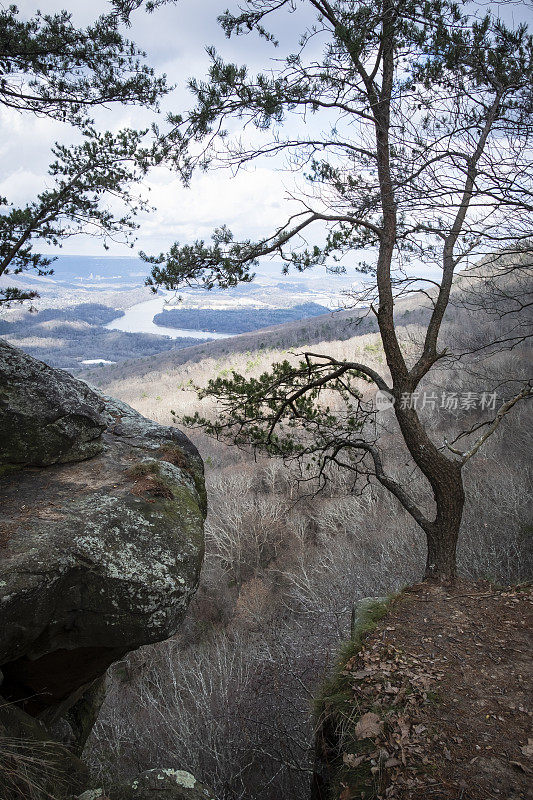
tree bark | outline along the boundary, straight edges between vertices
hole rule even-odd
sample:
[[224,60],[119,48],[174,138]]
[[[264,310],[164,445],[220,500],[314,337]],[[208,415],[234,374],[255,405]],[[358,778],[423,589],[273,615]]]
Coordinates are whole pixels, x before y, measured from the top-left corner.
[[440,485],[437,500],[437,513],[434,522],[425,529],[427,540],[427,556],[425,578],[445,582],[453,582],[456,577],[456,550],[465,498],[460,467],[457,463],[455,473],[439,480]]
[[402,409],[397,395],[396,415],[404,440],[413,459],[430,484],[435,502],[436,510],[434,520],[418,521],[426,535],[428,548],[425,577],[442,581],[453,581],[456,576],[456,548],[465,500],[462,476],[462,462],[446,457],[436,446],[413,408]]
[[456,577],[456,548],[458,536],[458,529],[454,529],[450,527],[434,533],[427,533],[427,556],[425,574],[425,579],[441,582],[453,582]]

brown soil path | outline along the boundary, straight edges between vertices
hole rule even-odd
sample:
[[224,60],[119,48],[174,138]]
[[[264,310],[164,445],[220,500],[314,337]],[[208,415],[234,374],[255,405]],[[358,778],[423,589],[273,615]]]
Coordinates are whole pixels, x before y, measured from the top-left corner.
[[[385,798],[393,800],[528,800],[533,797],[533,744],[531,696],[533,669],[533,592],[525,589],[497,590],[489,584],[459,584],[452,590],[421,584],[402,593],[365,642],[361,652],[347,663],[344,674],[353,677],[353,701],[358,713],[352,718],[357,725],[352,731],[353,753],[343,753],[346,779],[340,785],[339,798]],[[358,770],[362,781],[355,779]]]

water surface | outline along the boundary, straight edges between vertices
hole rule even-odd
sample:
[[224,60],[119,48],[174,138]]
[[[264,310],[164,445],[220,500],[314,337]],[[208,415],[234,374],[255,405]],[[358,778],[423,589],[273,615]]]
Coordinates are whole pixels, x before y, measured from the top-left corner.
[[126,310],[124,315],[104,325],[105,329],[136,333],[146,333],[167,336],[171,338],[221,339],[227,338],[229,334],[218,333],[191,329],[180,329],[156,325],[153,321],[154,316],[164,310],[166,297],[159,294],[152,299],[137,304]]

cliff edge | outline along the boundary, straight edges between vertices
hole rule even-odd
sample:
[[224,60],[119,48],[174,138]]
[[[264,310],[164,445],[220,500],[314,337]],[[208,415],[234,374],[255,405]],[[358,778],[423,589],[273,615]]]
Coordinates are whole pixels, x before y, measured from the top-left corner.
[[[62,730],[62,743],[73,756],[79,756],[103,699],[102,678],[110,664],[137,647],[175,635],[198,582],[203,555],[203,524],[206,506],[202,459],[190,441],[178,429],[162,427],[148,420],[123,403],[100,396],[83,383],[41,363],[0,340],[0,587],[0,754],[3,729],[4,741],[33,731],[42,742],[54,731]],[[64,796],[85,789],[83,770],[67,769],[74,776],[63,791]]]
[[451,589],[428,584],[411,587],[387,603],[369,603],[317,703],[318,726],[312,800],[481,800],[527,800],[532,797],[533,746],[529,689],[533,675],[531,659],[533,594],[524,588],[502,590],[487,583],[459,583]]

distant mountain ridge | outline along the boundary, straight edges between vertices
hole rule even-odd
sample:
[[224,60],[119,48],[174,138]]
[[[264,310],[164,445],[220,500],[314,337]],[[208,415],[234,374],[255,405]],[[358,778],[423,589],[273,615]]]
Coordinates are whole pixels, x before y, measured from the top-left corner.
[[61,255],[50,265],[53,270],[52,280],[70,283],[77,280],[99,281],[120,278],[126,278],[142,284],[148,272],[147,266],[141,259],[131,256],[122,257],[104,256],[95,256]]

